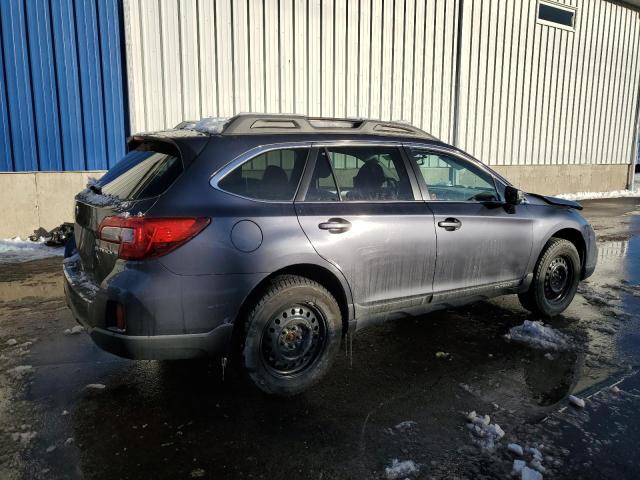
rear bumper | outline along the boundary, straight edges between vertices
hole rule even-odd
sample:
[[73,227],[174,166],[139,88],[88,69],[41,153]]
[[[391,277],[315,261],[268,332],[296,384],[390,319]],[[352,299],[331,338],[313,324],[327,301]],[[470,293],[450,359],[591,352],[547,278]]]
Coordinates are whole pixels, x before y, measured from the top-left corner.
[[[184,359],[224,355],[228,348],[236,314],[245,296],[241,291],[250,291],[249,284],[258,279],[243,277],[239,279],[223,276],[213,279],[202,276],[197,278],[177,276],[160,267],[145,266],[149,271],[124,270],[98,284],[94,282],[81,270],[78,257],[71,257],[64,262],[64,287],[67,304],[78,322],[83,326],[97,345],[104,350],[122,357],[134,359]],[[115,301],[124,305],[127,313],[127,334],[110,329],[106,314],[108,301]]]

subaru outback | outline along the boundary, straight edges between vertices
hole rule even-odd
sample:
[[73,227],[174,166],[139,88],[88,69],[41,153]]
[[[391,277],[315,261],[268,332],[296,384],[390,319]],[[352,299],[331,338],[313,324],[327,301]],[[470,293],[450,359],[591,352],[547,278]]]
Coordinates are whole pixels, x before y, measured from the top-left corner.
[[581,206],[575,202],[519,191],[500,175],[473,157],[407,124],[380,121],[244,114],[229,118],[185,122],[168,131],[135,135],[129,139],[129,153],[102,177],[76,196],[74,241],[64,262],[66,299],[74,315],[102,350],[133,359],[237,358],[251,381],[268,394],[289,395],[301,392],[327,374],[344,337],[372,323],[448,308],[505,294],[517,294],[524,308],[542,316],[557,316],[571,303],[579,282],[593,273],[597,256],[594,231],[579,213]]

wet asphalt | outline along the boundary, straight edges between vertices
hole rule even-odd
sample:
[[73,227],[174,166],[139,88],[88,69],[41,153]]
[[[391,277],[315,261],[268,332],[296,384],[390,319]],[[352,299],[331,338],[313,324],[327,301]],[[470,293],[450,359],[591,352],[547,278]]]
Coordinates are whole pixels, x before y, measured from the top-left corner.
[[[247,386],[240,376],[227,369],[224,380],[217,362],[125,361],[97,349],[86,335],[65,335],[63,331],[76,325],[63,300],[60,257],[18,264],[0,265],[0,479],[26,478],[153,479],[175,478],[354,479],[386,478],[385,468],[395,460],[413,460],[419,470],[409,478],[509,478],[514,456],[505,446],[512,442],[541,451],[545,478],[640,478],[637,450],[640,439],[640,378],[637,374],[640,363],[640,198],[585,201],[584,215],[594,224],[599,240],[599,263],[595,275],[582,285],[571,307],[550,325],[570,338],[570,348],[560,352],[539,351],[504,339],[510,328],[536,318],[521,308],[514,296],[376,326],[359,332],[353,340],[353,355],[341,354],[327,379],[303,394],[289,399],[267,397]],[[466,426],[466,413],[488,414],[506,433],[492,452],[480,447]],[[587,400],[584,410],[570,406],[566,399],[571,393]],[[27,364],[33,367],[21,376],[10,369]],[[406,421],[415,422],[402,429],[395,426]],[[86,387],[90,384],[104,384],[104,389]]]

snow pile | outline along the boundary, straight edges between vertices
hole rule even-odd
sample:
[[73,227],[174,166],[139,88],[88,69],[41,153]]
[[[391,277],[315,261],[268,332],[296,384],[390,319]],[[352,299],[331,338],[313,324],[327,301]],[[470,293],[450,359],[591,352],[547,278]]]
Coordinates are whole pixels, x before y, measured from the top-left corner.
[[226,117],[207,117],[209,118],[204,118],[197,122],[190,128],[198,132],[215,135],[222,133],[230,118]]
[[420,470],[418,465],[413,460],[399,461],[393,458],[391,466],[385,468],[385,475],[388,480],[392,480],[403,479],[409,476],[418,474]]
[[84,331],[84,327],[81,326],[81,325],[77,325],[69,329],[65,329],[64,331],[64,335],[75,335],[79,334]]
[[8,370],[7,371],[8,374],[17,379],[21,379],[23,376],[33,372],[33,367],[30,365],[22,365],[14,367]]
[[410,420],[406,421],[404,421],[397,424],[394,428],[399,431],[404,432],[412,429],[417,426],[417,422]]
[[100,391],[98,390],[103,390],[107,387],[104,384],[96,383],[92,384],[89,384],[85,386],[86,389],[91,390],[95,390]]
[[78,200],[91,205],[100,207],[109,206],[121,203],[123,201],[115,196],[106,194],[98,193],[90,188],[86,188],[86,189],[80,192],[76,197]]
[[585,406],[585,400],[581,398],[577,397],[571,394],[568,398],[569,402],[573,405],[579,408],[584,408]]
[[562,350],[567,348],[568,344],[568,337],[543,324],[542,322],[525,320],[522,325],[511,328],[509,332],[505,337],[506,339],[527,345],[531,347],[546,350]]
[[632,197],[640,196],[640,190],[616,190],[618,191],[600,192],[582,192],[554,195],[558,198],[563,198],[563,199],[576,201],[577,200],[598,199],[609,198]]
[[60,247],[50,247],[44,244],[45,239],[41,237],[36,241],[23,240],[19,237],[14,237],[16,238],[0,240],[0,264],[16,263],[21,262],[57,256],[62,256],[64,253],[64,248]]
[[17,442],[19,442],[23,445],[27,445],[37,436],[37,432],[33,431],[26,431],[24,432],[16,432],[11,435],[13,440]]
[[473,441],[483,449],[491,451],[495,448],[495,443],[501,439],[505,434],[505,433],[498,424],[491,424],[489,415],[479,416],[474,410],[467,415],[467,427],[472,434]]

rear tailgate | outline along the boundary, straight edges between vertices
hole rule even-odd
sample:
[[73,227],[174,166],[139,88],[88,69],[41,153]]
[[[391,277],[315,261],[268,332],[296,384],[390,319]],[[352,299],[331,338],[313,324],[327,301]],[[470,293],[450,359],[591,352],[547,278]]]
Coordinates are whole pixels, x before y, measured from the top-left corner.
[[116,215],[144,215],[182,173],[184,168],[179,151],[173,146],[165,143],[149,141],[139,145],[99,180],[92,183],[76,196],[75,215],[75,238],[77,249],[81,259],[82,270],[98,284],[114,269],[118,255],[118,244],[101,241],[98,237],[99,226],[105,217]]

